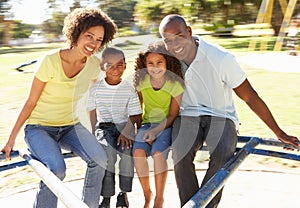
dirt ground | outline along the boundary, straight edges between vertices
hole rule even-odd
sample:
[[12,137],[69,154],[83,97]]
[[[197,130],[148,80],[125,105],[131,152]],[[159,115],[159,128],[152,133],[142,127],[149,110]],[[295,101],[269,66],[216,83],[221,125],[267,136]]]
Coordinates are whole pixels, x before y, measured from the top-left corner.
[[[298,208],[300,203],[300,163],[295,161],[283,159],[277,159],[269,157],[264,157],[256,155],[250,155],[231,176],[228,180],[224,189],[223,196],[219,207],[224,208],[260,208],[264,207],[277,208]],[[1,207],[9,208],[18,207],[26,208],[31,207],[34,200],[38,180],[26,184],[26,179],[23,185],[14,186],[13,182],[18,180],[18,178],[26,176],[30,182],[33,178],[37,178],[35,173],[31,171],[30,167],[26,166],[8,171],[4,171],[5,175],[1,173],[0,203]],[[78,158],[70,158],[65,160],[67,161],[67,176],[63,183],[80,199],[83,183],[84,169],[84,163]],[[165,194],[165,208],[172,208],[180,207],[178,194],[174,176],[174,172],[170,164]],[[133,183],[133,191],[128,195],[131,208],[140,208],[143,204],[143,196],[141,187],[136,174]],[[207,161],[195,161],[199,181],[201,181],[205,173],[207,166]],[[151,177],[152,190],[154,191],[154,178]],[[59,208],[65,208],[62,202],[59,202]],[[116,203],[116,198],[112,198],[112,205]],[[118,192],[118,187],[115,188]]]

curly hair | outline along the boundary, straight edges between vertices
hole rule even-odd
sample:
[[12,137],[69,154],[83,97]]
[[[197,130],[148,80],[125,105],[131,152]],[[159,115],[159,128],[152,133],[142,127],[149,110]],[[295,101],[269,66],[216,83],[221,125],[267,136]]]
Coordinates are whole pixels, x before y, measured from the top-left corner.
[[117,30],[117,26],[110,17],[106,14],[100,9],[96,8],[77,8],[67,15],[64,20],[63,34],[67,37],[67,43],[72,47],[76,45],[80,34],[86,31],[90,28],[96,26],[103,26],[105,31],[102,43],[99,51],[108,43],[112,41],[116,34]]
[[167,68],[166,74],[166,79],[172,82],[178,81],[183,87],[184,85],[184,79],[182,71],[182,66],[179,60],[172,55],[166,50],[164,42],[161,40],[157,40],[148,44],[146,48],[141,50],[138,54],[136,59],[135,60],[135,65],[134,70],[135,68],[134,80],[133,80],[135,88],[137,88],[145,78],[146,74],[148,74],[148,72],[146,68],[146,57],[151,53],[157,53],[162,55],[166,60]]

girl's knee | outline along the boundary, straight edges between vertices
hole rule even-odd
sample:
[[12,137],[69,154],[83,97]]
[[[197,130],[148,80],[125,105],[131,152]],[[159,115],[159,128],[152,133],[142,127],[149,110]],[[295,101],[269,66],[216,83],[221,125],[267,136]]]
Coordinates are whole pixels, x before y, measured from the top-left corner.
[[137,157],[146,157],[146,151],[142,149],[135,149],[133,152],[133,156],[136,158]]

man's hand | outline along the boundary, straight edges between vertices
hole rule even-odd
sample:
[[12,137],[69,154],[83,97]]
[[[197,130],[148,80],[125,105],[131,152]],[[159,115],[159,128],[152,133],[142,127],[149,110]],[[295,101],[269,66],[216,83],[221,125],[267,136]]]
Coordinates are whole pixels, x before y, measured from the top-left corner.
[[284,149],[291,150],[297,149],[299,152],[300,148],[300,142],[298,138],[294,136],[287,135],[286,133],[282,131],[278,136],[277,134],[278,139],[284,143],[290,145],[294,147],[294,149],[289,147],[285,147]]

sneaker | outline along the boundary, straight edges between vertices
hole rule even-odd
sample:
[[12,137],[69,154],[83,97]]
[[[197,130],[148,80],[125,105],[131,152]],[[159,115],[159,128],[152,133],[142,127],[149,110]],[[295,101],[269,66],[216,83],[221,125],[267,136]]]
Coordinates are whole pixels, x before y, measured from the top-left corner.
[[122,192],[120,192],[117,197],[117,199],[116,208],[128,208],[129,206],[128,197],[127,199],[127,194]]
[[110,208],[110,197],[104,197],[100,205],[99,204],[99,208]]

